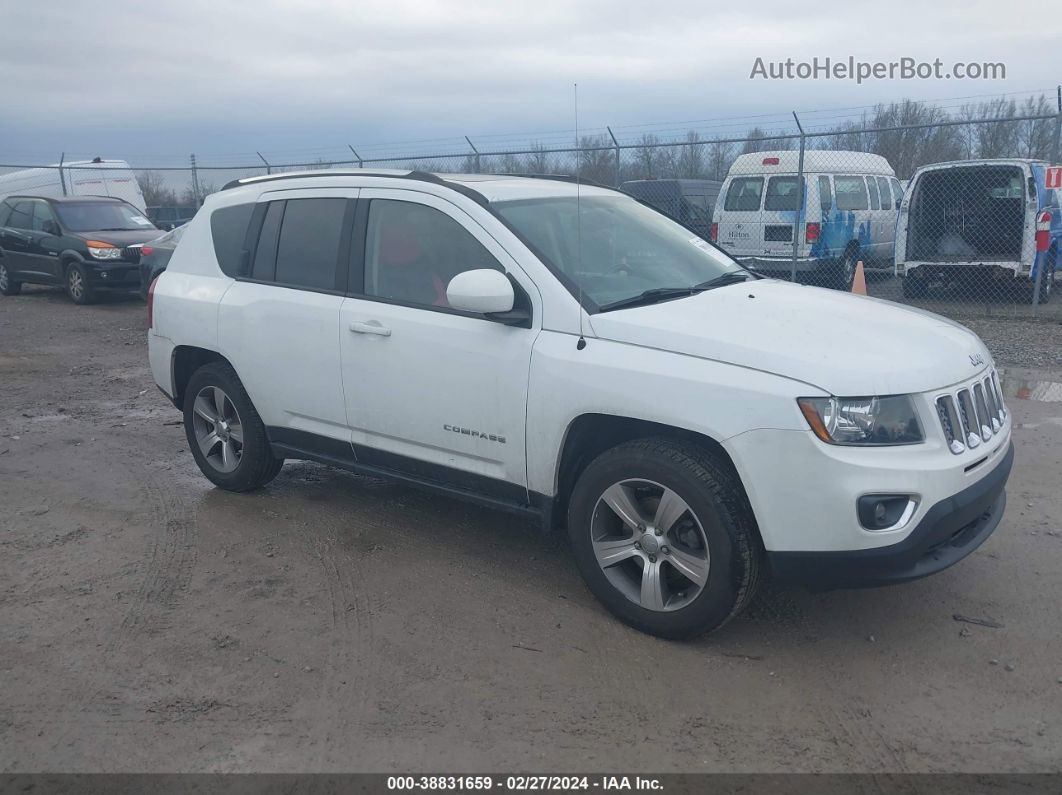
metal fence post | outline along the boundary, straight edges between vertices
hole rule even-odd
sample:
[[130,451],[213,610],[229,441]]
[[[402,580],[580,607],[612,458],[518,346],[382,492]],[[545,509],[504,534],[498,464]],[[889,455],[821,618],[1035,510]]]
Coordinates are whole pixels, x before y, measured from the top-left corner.
[[63,172],[63,165],[65,161],[65,152],[61,153],[61,157],[58,169],[61,183],[61,188],[64,196],[68,195],[65,179]]
[[364,166],[363,160],[360,156],[352,146],[348,144],[348,147],[355,157],[357,159],[359,168],[363,168]]
[[801,228],[800,222],[805,210],[805,200],[806,190],[804,184],[804,168],[805,146],[806,137],[800,121],[794,110],[793,115],[800,133],[799,144],[798,171],[798,206],[793,226],[791,281],[796,282],[797,255]]
[[480,155],[476,147],[471,141],[468,136],[465,136],[465,139],[474,153],[474,157],[475,167],[477,173],[481,172],[481,166]]
[[610,136],[615,147],[615,187],[618,189],[621,183],[621,152],[619,143],[609,126],[605,126]]
[[258,156],[266,166],[267,170],[267,175],[272,173],[271,169],[271,165],[261,153],[256,151],[256,153]]
[[198,207],[200,203],[199,196],[200,195],[197,172],[196,157],[194,154],[190,154],[191,174],[191,185],[193,196],[193,202],[196,207]]

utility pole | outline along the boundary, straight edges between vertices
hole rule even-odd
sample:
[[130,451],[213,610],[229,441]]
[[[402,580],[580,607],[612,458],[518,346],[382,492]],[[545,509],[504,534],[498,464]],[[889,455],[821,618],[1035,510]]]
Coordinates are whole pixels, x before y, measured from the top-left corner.
[[194,205],[198,208],[200,205],[200,190],[197,171],[196,156],[192,154],[190,155],[191,171],[191,185]]

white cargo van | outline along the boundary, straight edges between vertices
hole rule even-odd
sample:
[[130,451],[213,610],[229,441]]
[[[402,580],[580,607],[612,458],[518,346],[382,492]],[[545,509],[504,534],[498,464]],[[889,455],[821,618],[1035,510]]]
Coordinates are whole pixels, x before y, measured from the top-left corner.
[[[769,151],[741,155],[732,165],[715,206],[711,230],[712,240],[744,264],[762,272],[787,276],[794,266],[793,257],[794,225],[798,231],[795,267],[799,280],[823,282],[839,289],[850,289],[859,259],[869,268],[891,267],[897,213],[902,195],[902,188],[886,158],[858,151],[805,151],[803,187],[799,185],[798,151]],[[799,219],[801,189],[804,193],[804,209]]]
[[124,200],[142,212],[146,212],[146,203],[134,172],[126,161],[95,158],[89,161],[71,161],[46,167],[31,168],[0,175],[0,200],[10,195],[19,195],[46,198],[60,198],[68,196],[104,196]]
[[1062,212],[1060,208],[1062,168],[1040,161],[1021,159],[983,159],[932,164],[919,168],[912,178],[909,191],[902,203],[897,230],[895,261],[897,273],[903,277],[903,294],[909,298],[923,297],[934,282],[946,285],[983,286],[989,282],[1016,285],[1033,292],[1038,272],[1042,273],[1038,302],[1045,303],[1051,298],[1059,250],[1062,246]]

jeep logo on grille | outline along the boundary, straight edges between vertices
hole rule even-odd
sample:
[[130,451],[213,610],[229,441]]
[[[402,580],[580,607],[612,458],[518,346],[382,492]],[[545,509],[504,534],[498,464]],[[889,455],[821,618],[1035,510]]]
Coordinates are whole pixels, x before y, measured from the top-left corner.
[[982,355],[978,353],[979,354],[970,354],[969,358],[971,365],[976,366],[982,365],[985,363]]

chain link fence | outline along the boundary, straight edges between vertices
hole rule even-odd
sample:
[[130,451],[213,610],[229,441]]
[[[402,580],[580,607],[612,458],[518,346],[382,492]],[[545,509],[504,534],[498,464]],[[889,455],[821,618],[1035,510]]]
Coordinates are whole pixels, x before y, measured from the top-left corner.
[[[303,162],[274,163],[263,154],[244,166],[204,163],[191,156],[187,166],[131,164],[154,221],[163,229],[187,221],[205,197],[235,179],[305,169],[344,168],[419,170],[440,173],[562,174],[621,189],[652,205],[718,245],[750,267],[774,277],[845,290],[864,289],[871,296],[917,306],[965,322],[989,319],[1062,321],[1062,296],[1056,296],[1056,269],[1062,244],[1062,89],[1055,104],[1040,98],[1020,106],[1002,99],[964,107],[951,114],[908,101],[876,108],[872,117],[831,126],[805,122],[794,113],[791,122],[771,130],[756,128],[738,136],[705,138],[695,130],[664,141],[654,133],[617,134],[610,128],[558,142],[498,148],[468,140],[429,154],[348,151]],[[38,166],[67,192],[96,192],[74,187],[80,175],[94,175],[92,163]],[[0,194],[16,192],[4,186],[5,175],[29,166],[0,165]]]

